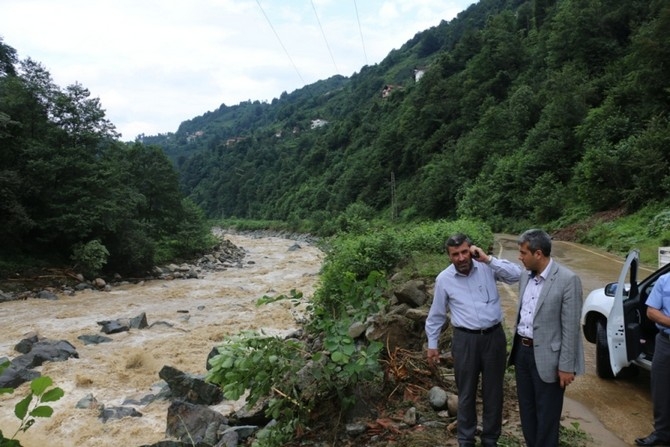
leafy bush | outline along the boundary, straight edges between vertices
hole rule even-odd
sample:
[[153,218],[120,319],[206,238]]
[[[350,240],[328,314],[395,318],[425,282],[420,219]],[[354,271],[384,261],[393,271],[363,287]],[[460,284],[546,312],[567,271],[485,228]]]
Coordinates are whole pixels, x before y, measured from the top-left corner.
[[666,210],[661,212],[652,218],[647,227],[647,234],[652,237],[656,237],[660,236],[665,233],[670,232],[670,210]]
[[216,241],[211,231],[211,226],[205,218],[203,211],[199,208],[189,199],[182,200],[183,218],[177,225],[175,232],[167,237],[173,250],[171,257],[166,259],[156,259],[157,262],[163,262],[177,258],[190,258],[201,253],[210,248],[216,243]]
[[254,405],[261,399],[274,393],[289,398],[279,404],[275,401],[270,405],[272,417],[278,418],[283,414],[305,412],[299,400],[298,391],[295,385],[296,372],[302,368],[306,362],[302,355],[305,349],[302,344],[294,340],[284,340],[280,338],[263,336],[255,332],[243,332],[239,335],[230,337],[218,346],[218,354],[209,360],[211,367],[208,374],[208,381],[220,385],[227,399],[237,400],[249,389],[249,394],[246,399],[249,405]]
[[370,222],[376,214],[376,212],[372,207],[360,202],[355,202],[347,206],[346,210],[337,217],[336,220],[337,226],[340,231],[347,233],[364,233],[370,229]]
[[412,227],[402,232],[405,242],[407,251],[412,252],[418,251],[430,253],[444,253],[445,249],[444,245],[448,237],[455,233],[466,233],[474,243],[486,250],[493,242],[493,234],[489,226],[482,221],[468,220],[462,219],[455,221],[444,221],[430,222]]
[[[316,405],[334,398],[343,409],[354,403],[354,389],[359,384],[381,379],[379,354],[384,346],[380,343],[358,344],[347,332],[353,321],[364,321],[368,315],[378,311],[385,300],[383,294],[386,284],[384,274],[372,271],[365,281],[358,281],[353,273],[349,272],[338,281],[338,291],[329,296],[329,300],[314,300],[311,308],[312,314],[311,323],[307,328],[308,332],[322,340],[324,350],[312,354],[298,341],[262,336],[252,331],[228,338],[218,349],[219,354],[211,359],[207,379],[221,386],[226,398],[237,399],[248,390],[247,403],[252,405],[262,398],[269,397],[268,415],[278,422],[272,427],[261,431],[256,438],[255,446],[279,446],[291,439],[304,428],[312,411]],[[263,297],[258,301],[262,304],[290,297],[282,296],[274,298]],[[298,292],[292,291],[292,298],[299,296]]]
[[[58,387],[49,388],[53,385],[52,379],[47,376],[42,376],[32,380],[30,384],[30,392],[20,401],[15,405],[14,414],[20,421],[19,427],[10,438],[4,437],[3,433],[0,429],[0,447],[21,447],[20,442],[14,439],[19,432],[24,432],[34,425],[37,417],[47,418],[52,416],[53,410],[49,405],[42,405],[47,402],[55,402],[64,396],[64,391]],[[13,393],[14,388],[0,388],[0,394],[8,394]],[[0,375],[11,364],[7,361],[0,365]]]
[[92,275],[97,275],[106,263],[110,253],[100,240],[95,239],[84,244],[81,243],[74,246],[71,258],[76,264],[77,268],[81,269],[85,274]]
[[327,275],[329,270],[335,270],[339,275],[348,272],[353,273],[357,279],[364,279],[373,271],[389,272],[402,258],[405,253],[400,238],[395,234],[387,230],[376,231],[359,235],[342,235],[331,241],[330,248],[330,255],[326,259],[324,269]]
[[269,398],[266,414],[278,422],[270,428],[263,429],[257,436],[254,446],[276,446],[284,444],[304,429],[311,413],[317,405],[335,396],[345,405],[354,402],[347,391],[355,384],[363,380],[370,380],[379,374],[377,355],[381,349],[381,344],[376,343],[366,348],[358,348],[347,332],[341,321],[337,326],[338,332],[333,331],[324,337],[324,351],[315,353],[310,359],[302,342],[274,337],[266,337],[254,332],[247,332],[228,338],[218,348],[219,354],[210,359],[211,368],[206,379],[222,387],[226,399],[238,400],[248,389],[247,404],[251,406],[262,399]]

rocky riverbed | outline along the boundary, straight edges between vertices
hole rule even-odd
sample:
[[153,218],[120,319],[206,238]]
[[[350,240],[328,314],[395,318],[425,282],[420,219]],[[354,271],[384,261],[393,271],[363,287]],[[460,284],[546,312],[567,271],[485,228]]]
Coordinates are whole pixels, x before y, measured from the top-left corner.
[[[207,356],[211,349],[226,336],[245,330],[262,330],[269,334],[284,334],[296,329],[302,305],[294,306],[287,300],[256,307],[256,301],[263,296],[288,295],[292,289],[301,290],[306,302],[314,291],[324,254],[309,241],[276,237],[260,237],[226,234],[224,238],[244,251],[243,260],[215,269],[199,269],[197,279],[164,279],[122,283],[101,289],[90,288],[74,291],[52,289],[56,299],[27,298],[0,303],[0,324],[2,331],[0,342],[0,357],[15,358],[14,346],[29,334],[37,334],[41,338],[70,341],[80,356],[61,362],[48,362],[36,369],[65,391],[65,397],[53,404],[53,418],[39,420],[31,429],[17,437],[25,447],[42,445],[52,447],[101,447],[121,445],[136,446],[165,440],[167,401],[158,400],[139,409],[143,416],[104,421],[99,418],[99,410],[75,408],[78,401],[89,395],[105,406],[117,406],[130,399],[140,398],[155,391],[160,380],[158,373],[166,364],[193,374],[205,374]],[[144,312],[151,327],[108,335],[113,341],[100,344],[86,344],[78,338],[83,335],[100,334],[100,321],[134,317]],[[0,395],[0,430],[10,436],[19,425],[12,411],[15,403],[27,393],[28,384],[23,384],[11,395]],[[223,401],[217,408],[225,414],[240,406],[240,402]]]

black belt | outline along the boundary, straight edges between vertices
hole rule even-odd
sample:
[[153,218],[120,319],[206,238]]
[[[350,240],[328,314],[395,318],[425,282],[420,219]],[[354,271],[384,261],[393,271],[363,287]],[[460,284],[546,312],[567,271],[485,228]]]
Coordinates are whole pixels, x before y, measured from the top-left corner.
[[659,333],[661,336],[669,341],[670,341],[670,333],[663,332],[659,332]]
[[531,338],[524,337],[519,335],[518,338],[521,345],[527,347],[533,347],[533,339]]
[[501,326],[501,322],[496,324],[488,328],[482,329],[471,329],[462,327],[458,327],[454,326],[454,329],[464,332],[474,334],[487,334],[497,329]]

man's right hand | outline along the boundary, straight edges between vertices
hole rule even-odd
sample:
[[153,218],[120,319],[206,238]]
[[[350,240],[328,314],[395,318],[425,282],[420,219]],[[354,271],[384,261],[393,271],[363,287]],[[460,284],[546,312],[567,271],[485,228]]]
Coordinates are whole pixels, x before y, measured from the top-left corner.
[[472,259],[477,261],[481,263],[488,264],[491,262],[491,257],[483,250],[477,246],[475,245],[471,245],[470,248],[471,255]]

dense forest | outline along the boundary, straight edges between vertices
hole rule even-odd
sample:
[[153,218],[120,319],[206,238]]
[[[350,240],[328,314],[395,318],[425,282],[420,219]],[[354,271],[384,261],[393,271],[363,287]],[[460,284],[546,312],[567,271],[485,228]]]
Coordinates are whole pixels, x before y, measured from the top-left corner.
[[202,211],[180,191],[178,173],[162,149],[138,143],[120,143],[113,124],[108,121],[98,99],[91,98],[88,90],[78,83],[62,89],[54,84],[48,71],[39,63],[30,59],[18,61],[16,50],[0,40],[0,235],[0,271],[13,273],[28,266],[69,266],[90,276],[104,271],[125,274],[143,275],[159,262],[192,256],[211,246],[211,235]]
[[336,76],[281,95],[270,102],[249,101],[211,111],[183,122],[174,134],[139,135],[133,143],[122,143],[98,100],[80,83],[62,88],[54,84],[48,71],[37,60],[18,60],[16,50],[0,39],[0,269],[5,271],[29,258],[50,258],[90,271],[138,272],[164,260],[192,255],[210,244],[205,219],[231,218],[286,222],[295,230],[329,234],[339,229],[343,214],[405,222],[461,218],[482,219],[495,230],[516,231],[534,225],[562,226],[604,210],[635,211],[650,204],[667,205],[670,184],[670,5],[665,0],[480,0],[451,20],[420,32],[378,64],[366,66],[350,77]]
[[237,218],[308,222],[308,231],[324,231],[332,220],[352,206],[366,215],[409,221],[463,217],[482,218],[498,230],[574,220],[605,210],[618,209],[630,212],[650,203],[663,203],[670,194],[670,123],[670,4],[662,0],[481,0],[451,20],[419,33],[377,65],[366,66],[349,78],[335,76],[266,102],[250,101],[220,108],[184,122],[175,133],[138,137],[138,141],[160,145],[178,167],[183,191],[212,218]]

